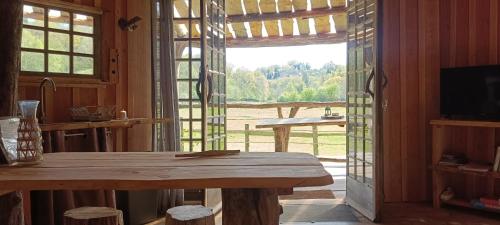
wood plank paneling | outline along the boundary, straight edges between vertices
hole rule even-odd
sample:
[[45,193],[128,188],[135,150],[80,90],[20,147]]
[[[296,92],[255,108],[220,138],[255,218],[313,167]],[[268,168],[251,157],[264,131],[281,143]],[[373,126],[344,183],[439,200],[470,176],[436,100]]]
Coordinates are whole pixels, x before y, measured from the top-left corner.
[[[152,93],[151,89],[152,81],[151,68],[152,62],[151,55],[151,20],[144,19],[135,32],[128,33],[128,85],[127,89],[128,95],[128,113],[131,118],[152,118]],[[152,151],[152,127],[149,125],[139,125],[128,130],[128,148],[133,151]],[[127,0],[127,14],[140,16],[142,18],[151,18],[151,7],[148,1]]]
[[384,25],[383,29],[384,37],[383,43],[384,47],[383,56],[383,69],[388,79],[388,85],[384,91],[388,103],[388,107],[384,112],[384,175],[384,190],[385,202],[402,201],[402,180],[401,147],[400,149],[401,138],[400,134],[401,128],[400,71],[400,9],[400,0],[387,0],[384,4]]
[[[388,108],[384,114],[384,183],[385,201],[423,201],[430,200],[430,176],[427,166],[430,162],[431,138],[430,120],[439,118],[439,77],[441,68],[494,64],[498,64],[500,55],[500,22],[499,15],[500,9],[499,0],[387,0],[384,6],[384,69],[389,79],[389,85],[383,94],[388,101]],[[491,139],[499,134],[493,129],[476,130],[458,129],[452,132],[452,141],[448,144],[450,148],[469,150],[480,146],[489,149],[495,146],[483,146],[486,142],[491,143]],[[465,184],[476,193],[490,191],[476,185],[477,179],[456,177],[450,181],[456,184]],[[486,160],[491,153],[474,156],[479,160]],[[465,138],[471,138],[470,142],[464,142]]]

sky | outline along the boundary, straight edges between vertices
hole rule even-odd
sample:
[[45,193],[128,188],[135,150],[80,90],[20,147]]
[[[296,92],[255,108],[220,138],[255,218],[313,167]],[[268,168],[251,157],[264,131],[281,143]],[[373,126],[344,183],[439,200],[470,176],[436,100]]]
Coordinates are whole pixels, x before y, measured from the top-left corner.
[[332,61],[336,64],[342,65],[346,65],[346,46],[345,42],[340,44],[318,45],[283,47],[248,48],[227,48],[227,63],[235,66],[236,67],[241,67],[253,70],[263,66],[278,65],[284,65],[288,62],[294,60],[309,63],[314,68],[319,68],[328,62]]

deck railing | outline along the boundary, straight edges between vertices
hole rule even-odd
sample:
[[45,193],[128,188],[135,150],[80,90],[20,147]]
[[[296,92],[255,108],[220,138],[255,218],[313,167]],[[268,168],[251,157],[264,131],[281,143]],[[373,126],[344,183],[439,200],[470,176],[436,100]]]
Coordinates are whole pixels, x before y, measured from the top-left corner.
[[[324,107],[331,107],[333,111],[345,115],[345,102],[291,102],[289,103],[228,103],[227,122],[228,148],[245,150],[246,151],[254,151],[267,150],[274,147],[274,135],[272,129],[256,129],[255,125],[258,120],[274,118],[305,117],[319,117],[324,114]],[[290,135],[289,150],[292,152],[297,151],[310,153],[319,156],[326,156],[328,157],[345,155],[345,147],[346,135],[345,128],[330,126],[320,127],[316,126],[308,127],[292,128]],[[288,108],[289,114],[284,114]]]

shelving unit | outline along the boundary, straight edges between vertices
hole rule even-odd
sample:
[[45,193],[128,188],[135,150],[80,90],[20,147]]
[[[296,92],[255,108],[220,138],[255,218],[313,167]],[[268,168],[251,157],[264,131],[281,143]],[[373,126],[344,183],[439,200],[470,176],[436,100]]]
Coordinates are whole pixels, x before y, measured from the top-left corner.
[[[459,153],[463,154],[472,162],[488,163],[493,164],[495,159],[496,147],[500,145],[500,122],[478,121],[452,120],[434,120],[430,123],[433,129],[432,140],[433,145],[432,154],[433,200],[434,207],[439,208],[444,204],[476,209],[470,203],[470,199],[476,199],[480,197],[500,197],[500,172],[476,172],[460,170],[458,167],[438,165],[443,153]],[[440,196],[446,187],[452,187],[455,192],[455,198],[448,201],[441,201]],[[486,208],[484,211],[500,213],[497,209]]]

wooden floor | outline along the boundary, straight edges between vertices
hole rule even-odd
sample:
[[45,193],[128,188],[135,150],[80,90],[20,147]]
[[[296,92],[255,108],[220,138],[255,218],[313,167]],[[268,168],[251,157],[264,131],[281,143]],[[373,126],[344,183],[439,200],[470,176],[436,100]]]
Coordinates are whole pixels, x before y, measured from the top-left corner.
[[[476,211],[465,210],[457,208],[433,209],[430,204],[396,203],[386,204],[383,213],[381,223],[377,224],[388,225],[500,225],[500,216],[488,213],[480,213]],[[353,212],[359,221],[355,222],[349,221],[341,221],[342,219],[336,221],[322,222],[282,222],[281,225],[376,225],[355,212]],[[164,220],[160,220],[150,224],[159,225],[165,225]],[[221,225],[221,217],[220,214],[217,218],[217,224]]]
[[[285,211],[281,218],[281,225],[375,225],[344,203],[345,191],[345,164],[333,163],[323,163],[328,172],[332,174],[336,184],[323,187],[309,188],[301,188],[294,191],[307,191],[306,195],[303,193],[296,197],[313,196],[314,199],[300,199],[292,197],[286,197],[279,201],[283,206]],[[493,214],[459,208],[453,208],[435,209],[431,207],[431,204],[387,203],[384,207],[380,224],[397,225],[500,225],[500,215]],[[316,199],[325,196],[324,191],[329,189],[333,194],[334,198],[326,199]],[[165,225],[164,220],[159,220],[149,225]],[[220,213],[216,218],[218,225],[222,224]],[[310,191],[320,191],[317,197]]]

